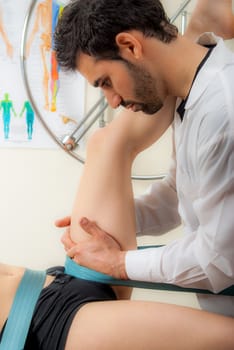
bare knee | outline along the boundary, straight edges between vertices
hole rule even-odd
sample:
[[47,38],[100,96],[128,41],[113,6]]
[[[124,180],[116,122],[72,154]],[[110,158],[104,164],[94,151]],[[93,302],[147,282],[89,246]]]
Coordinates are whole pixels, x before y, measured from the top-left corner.
[[123,154],[127,155],[132,156],[134,152],[134,147],[132,147],[129,139],[127,134],[124,129],[119,125],[114,124],[116,123],[110,123],[108,126],[95,130],[93,134],[90,137],[87,143],[87,151],[90,154],[97,153],[101,154],[105,154],[109,153],[112,157],[120,155],[120,159]]
[[89,138],[87,144],[88,149],[92,149],[93,148],[102,146],[104,143],[107,135],[106,131],[106,127],[104,128],[100,128],[95,130]]

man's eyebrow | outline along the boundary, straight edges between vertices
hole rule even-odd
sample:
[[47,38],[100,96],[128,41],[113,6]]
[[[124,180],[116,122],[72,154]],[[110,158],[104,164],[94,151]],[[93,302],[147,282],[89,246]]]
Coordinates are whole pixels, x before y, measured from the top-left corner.
[[102,78],[98,78],[98,79],[94,81],[93,86],[96,88],[100,86],[101,84],[101,82]]

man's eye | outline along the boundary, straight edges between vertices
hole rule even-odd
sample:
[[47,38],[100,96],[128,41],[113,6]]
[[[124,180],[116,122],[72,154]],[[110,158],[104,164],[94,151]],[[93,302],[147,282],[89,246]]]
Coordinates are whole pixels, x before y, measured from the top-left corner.
[[109,87],[107,88],[111,87],[111,83],[107,78],[105,81],[104,79],[101,85],[102,88],[106,88]]

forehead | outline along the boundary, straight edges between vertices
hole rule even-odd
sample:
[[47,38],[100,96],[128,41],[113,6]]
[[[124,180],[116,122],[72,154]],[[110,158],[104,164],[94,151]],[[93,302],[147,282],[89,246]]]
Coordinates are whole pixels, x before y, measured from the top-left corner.
[[86,54],[82,53],[79,56],[79,58],[77,64],[77,68],[80,73],[89,81],[94,79],[94,76],[98,74],[99,73],[101,69],[100,68],[104,69],[104,66],[106,66],[100,63],[104,61],[98,61],[94,58]]
[[110,77],[116,69],[118,69],[117,65],[120,65],[119,61],[113,60],[98,60],[93,57],[83,53],[82,52],[79,56],[77,63],[77,70],[93,85],[94,81],[105,76],[106,76]]
[[93,67],[95,63],[95,59],[92,57],[86,54],[82,53],[80,53],[77,59],[77,69],[81,72],[86,71],[86,67]]

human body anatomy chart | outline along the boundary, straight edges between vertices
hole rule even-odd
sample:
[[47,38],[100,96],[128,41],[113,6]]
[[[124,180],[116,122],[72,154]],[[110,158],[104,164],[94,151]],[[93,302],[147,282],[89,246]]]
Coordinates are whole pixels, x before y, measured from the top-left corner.
[[[32,97],[42,118],[49,128],[58,138],[62,138],[73,131],[84,114],[85,80],[77,73],[65,73],[59,69],[53,49],[53,34],[58,19],[64,8],[65,0],[39,0],[34,3],[34,7],[28,23],[27,31],[25,37],[25,53],[24,57],[27,76]],[[0,121],[0,147],[27,147],[44,148],[57,147],[40,122],[27,95],[22,78],[22,68],[20,60],[20,53],[22,41],[22,33],[25,19],[31,4],[31,0],[0,0]]]

